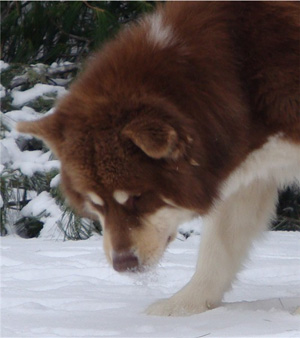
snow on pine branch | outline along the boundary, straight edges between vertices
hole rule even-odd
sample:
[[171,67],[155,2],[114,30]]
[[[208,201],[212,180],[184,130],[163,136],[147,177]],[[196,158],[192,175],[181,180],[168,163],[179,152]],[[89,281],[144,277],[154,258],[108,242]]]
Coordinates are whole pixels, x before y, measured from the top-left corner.
[[[1,234],[16,233],[23,237],[66,238],[78,239],[90,237],[95,226],[91,221],[81,218],[74,214],[73,210],[65,204],[59,188],[60,174],[59,176],[60,163],[41,141],[28,135],[18,133],[15,128],[17,122],[35,120],[53,112],[56,99],[64,95],[67,91],[67,85],[71,82],[74,71],[78,69],[78,65],[67,63],[59,64],[55,63],[50,66],[40,64],[27,66],[11,65],[6,64],[1,61],[0,65],[1,77],[0,94],[2,102],[1,123],[1,195],[0,202]],[[102,229],[97,225],[97,229]]]

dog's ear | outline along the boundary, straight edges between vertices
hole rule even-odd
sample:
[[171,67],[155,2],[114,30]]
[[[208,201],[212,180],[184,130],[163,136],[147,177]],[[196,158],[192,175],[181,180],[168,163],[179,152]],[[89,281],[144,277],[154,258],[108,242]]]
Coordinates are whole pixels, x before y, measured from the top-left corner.
[[137,118],[129,123],[122,131],[122,135],[128,138],[148,156],[155,159],[170,159],[177,160],[184,152],[185,145],[180,139],[178,132],[171,126],[163,121],[153,119],[149,121],[148,119]]
[[56,113],[49,115],[38,120],[32,121],[23,121],[17,123],[16,128],[19,132],[29,134],[41,139],[51,147],[52,149],[57,147],[55,145],[63,140],[63,130],[61,123],[60,123]]

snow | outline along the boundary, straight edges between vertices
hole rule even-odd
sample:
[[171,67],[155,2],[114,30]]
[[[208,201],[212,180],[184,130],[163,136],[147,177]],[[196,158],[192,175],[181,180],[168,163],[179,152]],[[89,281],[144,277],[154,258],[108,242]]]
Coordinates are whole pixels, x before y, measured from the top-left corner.
[[51,195],[47,192],[45,191],[41,193],[34,199],[36,200],[31,200],[22,210],[22,215],[25,216],[36,216],[40,214],[46,210],[48,214],[55,214],[57,211],[55,207],[55,204],[53,204],[53,199]]
[[20,106],[34,99],[44,95],[44,94],[55,93],[60,97],[66,93],[67,92],[65,88],[61,86],[48,85],[44,84],[36,84],[34,87],[27,90],[23,91],[14,90],[12,93],[13,100],[12,104],[15,106]]
[[19,121],[29,121],[38,119],[44,116],[44,114],[40,114],[36,112],[33,108],[27,106],[25,106],[20,109],[21,110],[13,110],[6,113],[5,116],[16,122]]
[[5,97],[6,93],[5,87],[1,84],[0,85],[0,98],[1,98]]
[[58,62],[60,63],[54,62],[50,65],[50,68],[54,68],[55,69],[59,67],[71,65],[73,65],[73,63],[68,61],[63,61],[65,62]]
[[40,219],[44,224],[39,236],[44,239],[51,238],[61,239],[64,237],[62,233],[57,226],[57,222],[59,221],[62,216],[62,211],[56,203],[54,198],[48,192],[44,191],[30,201],[21,211],[22,216],[27,217],[36,217],[42,215]]
[[[54,169],[60,169],[60,162],[57,160],[50,160],[51,152],[49,151],[45,153],[39,150],[33,151],[21,151],[16,142],[17,138],[21,135],[14,128],[16,122],[22,120],[27,121],[36,119],[44,115],[43,114],[39,114],[29,107],[24,106],[21,110],[16,110],[8,112],[4,116],[7,121],[5,125],[9,124],[12,129],[11,131],[6,133],[6,137],[0,140],[1,154],[1,165],[5,164],[12,163],[12,169],[19,169],[24,174],[30,177],[37,172],[48,172]],[[26,135],[28,139],[32,136]],[[52,109],[47,114],[52,113]]]
[[60,169],[60,162],[57,160],[50,160],[51,152],[49,151],[45,153],[39,150],[31,151],[21,151],[13,138],[8,137],[1,140],[1,151],[3,155],[1,158],[1,164],[9,163],[13,163],[12,168],[15,169],[19,169],[24,174],[30,177],[36,172],[48,172],[53,169]]
[[[39,113],[37,112],[32,108],[25,105],[21,109],[17,110],[13,110],[6,113],[5,114],[1,113],[1,116],[3,121],[6,126],[10,130],[10,134],[6,136],[8,136],[12,137],[16,139],[20,136],[20,133],[16,131],[15,127],[17,122],[20,121],[30,121],[39,119],[54,112],[54,108],[52,108],[48,111],[45,113]],[[22,134],[23,137],[27,138],[31,138],[33,137],[27,134]]]
[[0,60],[0,73],[4,70],[8,68],[9,66],[9,64],[4,62],[3,60]]
[[50,187],[53,188],[58,187],[60,183],[61,178],[61,174],[57,174],[51,181],[50,183]]
[[300,302],[300,232],[268,232],[264,239],[255,244],[245,268],[239,275],[231,291],[225,295],[224,304],[219,308],[200,314],[189,317],[153,317],[145,315],[143,311],[149,304],[157,299],[170,296],[186,283],[193,274],[196,261],[198,244],[200,236],[193,235],[184,241],[178,240],[171,244],[158,268],[146,274],[131,275],[115,273],[106,261],[102,246],[102,237],[95,236],[85,241],[62,241],[40,239],[23,239],[10,235],[1,239],[1,263],[2,267],[1,278],[2,291],[1,300],[1,337],[175,337],[300,337],[300,316],[294,313]]

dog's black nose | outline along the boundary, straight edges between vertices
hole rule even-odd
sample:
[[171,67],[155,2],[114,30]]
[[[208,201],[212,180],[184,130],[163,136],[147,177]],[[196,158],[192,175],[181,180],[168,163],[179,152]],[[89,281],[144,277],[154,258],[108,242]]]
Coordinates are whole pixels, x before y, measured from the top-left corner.
[[113,252],[113,256],[112,259],[113,263],[113,267],[116,271],[120,272],[129,271],[137,271],[139,266],[138,257],[130,251],[123,251],[121,252]]

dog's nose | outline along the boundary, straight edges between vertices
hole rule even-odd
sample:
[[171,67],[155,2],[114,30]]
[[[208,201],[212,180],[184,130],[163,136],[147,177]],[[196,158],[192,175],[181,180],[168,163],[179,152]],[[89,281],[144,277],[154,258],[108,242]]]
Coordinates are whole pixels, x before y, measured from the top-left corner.
[[130,251],[115,252],[114,250],[112,257],[113,265],[114,269],[119,272],[130,271],[134,271],[138,269],[139,262],[138,261],[138,257]]

